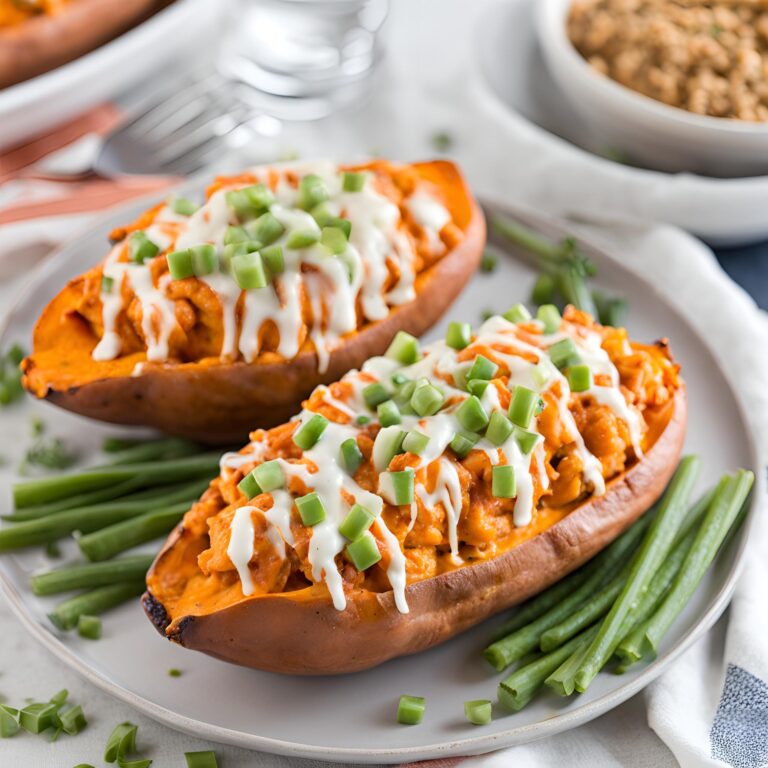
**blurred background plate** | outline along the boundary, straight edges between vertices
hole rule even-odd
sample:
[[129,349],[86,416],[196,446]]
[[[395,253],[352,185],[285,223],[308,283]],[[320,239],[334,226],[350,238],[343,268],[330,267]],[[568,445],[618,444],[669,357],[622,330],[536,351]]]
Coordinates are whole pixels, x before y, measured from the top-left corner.
[[177,0],[137,26],[95,50],[69,63],[44,74],[0,91],[0,150],[23,139],[40,134],[94,105],[113,97],[142,80],[151,83],[152,74],[174,61],[174,71],[178,72],[194,59],[197,64],[215,37],[215,30],[226,4],[217,0]]

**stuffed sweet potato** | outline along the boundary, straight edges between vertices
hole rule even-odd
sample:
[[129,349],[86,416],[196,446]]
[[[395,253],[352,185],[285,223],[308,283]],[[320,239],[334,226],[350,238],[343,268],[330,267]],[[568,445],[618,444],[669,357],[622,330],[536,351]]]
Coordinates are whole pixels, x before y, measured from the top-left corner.
[[144,610],[159,631],[173,642],[239,664],[283,673],[320,674],[352,672],[433,646],[543,589],[589,559],[649,508],[669,481],[682,448],[686,419],[685,388],[665,341],[647,345],[630,342],[624,330],[600,326],[587,315],[570,308],[562,319],[555,311],[536,321],[519,304],[503,317],[490,318],[474,335],[466,325],[452,323],[445,340],[419,350],[416,340],[400,333],[384,356],[313,392],[300,415],[280,427],[253,432],[249,446],[222,458],[220,475],[171,535],[147,576]]
[[288,419],[316,385],[336,380],[372,355],[381,354],[399,329],[420,335],[440,317],[477,267],[484,242],[484,220],[454,164],[440,161],[403,166],[382,162],[344,169],[328,162],[258,168],[235,177],[217,179],[200,209],[184,199],[159,204],[126,228],[113,232],[115,244],[105,262],[70,282],[45,309],[35,328],[32,355],[23,363],[25,387],[35,395],[73,411],[105,421],[156,426],[166,432],[211,443],[245,439],[253,426],[272,426]]
[[64,64],[94,49],[130,28],[164,4],[159,0],[0,0],[0,88],[34,77]]

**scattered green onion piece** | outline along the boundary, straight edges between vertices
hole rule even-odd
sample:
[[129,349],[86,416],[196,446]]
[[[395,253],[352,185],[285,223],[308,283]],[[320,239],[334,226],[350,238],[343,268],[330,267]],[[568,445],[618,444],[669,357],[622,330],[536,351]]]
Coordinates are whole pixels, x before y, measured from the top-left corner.
[[381,428],[375,438],[372,453],[373,464],[378,473],[386,469],[394,456],[402,452],[402,444],[406,433],[397,426],[390,426]]
[[479,440],[479,435],[470,433],[458,432],[454,436],[449,445],[459,459],[465,458],[474,447]]
[[175,280],[180,280],[195,276],[191,251],[188,249],[168,253],[166,257],[171,278]]
[[167,673],[169,677],[174,677],[174,678],[182,676],[182,672],[180,669],[176,668],[170,668]]
[[548,353],[553,364],[561,370],[578,364],[582,361],[574,342],[571,338],[566,338],[557,342],[548,348]]
[[354,420],[354,423],[359,426],[365,426],[371,422],[371,417],[364,414],[357,415]]
[[352,225],[350,220],[339,217],[334,217],[327,222],[325,226],[332,226],[342,230],[348,240],[351,234]]
[[410,407],[410,402],[417,385],[417,381],[406,379],[402,383],[398,385],[395,395],[395,398],[402,410],[408,411],[409,409],[412,411]]
[[538,306],[545,305],[551,305],[554,301],[556,289],[556,283],[554,278],[546,273],[542,273],[537,279],[532,289],[531,295],[531,299],[534,304]]
[[398,723],[408,725],[415,725],[421,723],[423,719],[425,710],[425,698],[407,695],[400,696],[397,711],[397,719]]
[[364,571],[381,560],[381,556],[375,539],[369,532],[365,532],[361,537],[347,545],[346,552],[349,558],[357,570],[361,572]]
[[528,322],[531,318],[531,314],[523,304],[519,303],[512,307],[503,314],[503,317],[510,322],[515,324]]
[[347,238],[343,231],[336,227],[326,226],[321,229],[320,242],[334,254],[342,254],[347,248]]
[[488,380],[480,379],[474,379],[467,382],[467,391],[471,394],[479,398],[481,398],[490,383]]
[[77,764],[74,768],[96,768],[92,764],[80,763],[81,764]]
[[424,417],[433,415],[439,411],[445,400],[444,394],[437,387],[433,385],[426,379],[422,379],[417,384],[410,399],[410,404],[414,411],[420,416]]
[[192,267],[195,276],[202,277],[210,274],[216,271],[218,264],[216,249],[212,244],[201,244],[193,246],[189,249],[191,255]]
[[301,179],[299,184],[298,207],[307,210],[313,209],[319,204],[325,201],[330,197],[322,179],[318,176],[314,174],[309,174]]
[[248,225],[247,230],[252,236],[252,238],[258,241],[264,245],[269,245],[278,239],[284,233],[285,229],[284,225],[269,212],[265,212],[252,223]]
[[239,287],[243,290],[263,289],[268,284],[268,280],[260,254],[256,252],[237,255],[231,259],[231,265],[235,279]]
[[254,186],[241,189],[228,191],[225,196],[226,203],[234,212],[239,221],[248,221],[257,217],[272,202],[273,197],[270,191],[263,185],[254,185]]
[[414,481],[415,475],[414,470],[410,469],[386,473],[382,475],[388,479],[383,482],[391,484],[390,502],[398,506],[410,504],[414,501]]
[[0,703],[0,738],[9,738],[15,735],[18,731],[20,727],[19,720],[20,715],[19,710]]
[[102,634],[102,625],[100,617],[83,614],[78,617],[77,630],[79,635],[84,638],[94,640],[100,639]]
[[285,479],[283,471],[278,460],[272,460],[263,463],[254,468],[253,473],[255,479],[262,491],[268,493],[272,491],[284,487]]
[[112,763],[119,759],[123,759],[129,754],[135,751],[136,746],[136,736],[138,728],[135,724],[126,721],[115,727],[109,737],[106,745],[103,758],[105,762]]
[[198,208],[198,206],[187,198],[181,197],[179,198],[175,198],[170,202],[170,206],[174,213],[184,216],[190,216],[195,213]]
[[141,758],[133,760],[126,760],[118,758],[117,763],[119,768],[149,768],[152,763],[152,759],[148,759]]
[[321,500],[317,492],[312,492],[295,500],[296,506],[303,523],[306,527],[311,527],[324,521],[326,517],[326,513]]
[[277,245],[273,245],[261,249],[260,252],[263,262],[270,276],[284,273],[285,268],[285,262],[283,252],[281,246]]
[[512,498],[516,496],[516,486],[515,471],[513,465],[498,465],[493,467],[492,472],[492,495],[497,498]]
[[471,341],[471,327],[469,323],[454,322],[449,323],[446,335],[446,344],[453,349],[460,350],[468,346]]
[[392,395],[380,382],[374,382],[364,387],[362,391],[363,397],[366,403],[371,409],[375,409],[382,403],[391,399]]
[[401,372],[395,372],[391,377],[392,383],[399,387],[404,384],[411,380]]
[[315,220],[319,227],[329,226],[335,218],[327,203],[323,202],[314,207],[310,212],[310,213]]
[[503,445],[512,433],[513,429],[513,425],[505,415],[499,411],[494,411],[491,416],[488,425],[485,436],[490,442],[497,446]]
[[349,438],[341,444],[340,449],[342,461],[345,469],[349,475],[354,476],[362,463],[364,458],[356,442],[355,438]]
[[415,430],[412,430],[405,435],[402,445],[403,450],[420,456],[424,452],[430,441],[429,436]]
[[30,733],[37,735],[48,729],[57,725],[58,713],[59,704],[49,702],[41,703],[30,703],[19,711],[19,722],[20,726]]
[[492,719],[492,704],[490,700],[472,700],[464,703],[464,710],[467,720],[474,725],[486,725],[490,723]]
[[498,264],[498,260],[495,254],[488,251],[485,251],[482,256],[480,267],[481,271],[485,273],[491,273],[495,271]]
[[393,359],[405,366],[413,364],[419,360],[421,356],[418,340],[413,336],[403,331],[398,331],[385,353],[386,357]]
[[275,200],[273,193],[265,184],[260,183],[244,188],[242,191],[254,207],[258,210],[268,208]]
[[149,239],[145,232],[139,230],[132,233],[129,238],[129,252],[131,260],[138,264],[142,264],[147,260],[155,257],[158,253],[160,249],[154,242]]
[[102,276],[101,291],[102,293],[111,294],[114,284],[114,278],[104,275]]
[[559,330],[562,318],[558,309],[554,304],[546,303],[538,307],[537,315],[537,319],[543,323],[545,334],[553,334]]
[[384,427],[400,424],[402,420],[401,414],[396,403],[392,399],[381,403],[377,407],[377,413],[380,424]]
[[300,448],[305,451],[311,449],[318,441],[328,425],[328,420],[320,414],[313,414],[309,419],[302,424],[293,434],[293,442]]
[[261,494],[262,490],[255,478],[252,471],[243,477],[243,478],[237,485],[238,489],[245,495],[247,499],[251,499]]
[[342,176],[342,188],[344,192],[358,192],[362,190],[365,184],[366,178],[366,174],[357,172],[344,172]]
[[49,699],[49,703],[55,704],[59,708],[67,701],[69,694],[67,689],[62,689],[55,694]]
[[293,249],[302,249],[307,248],[317,243],[320,239],[320,233],[312,230],[294,230],[288,237],[286,241],[286,247]]
[[225,232],[223,240],[224,245],[231,245],[246,242],[252,239],[250,235],[243,226],[228,226]]
[[487,380],[492,379],[498,369],[498,365],[482,355],[478,355],[474,361],[466,376],[467,382],[474,379]]
[[540,435],[536,433],[523,429],[518,426],[514,426],[514,436],[515,440],[523,454],[526,455],[530,454],[540,439]]
[[472,395],[463,401],[455,413],[456,418],[464,429],[473,432],[483,429],[488,425],[489,418],[480,401],[476,396]]
[[59,714],[62,730],[69,735],[76,735],[84,729],[87,725],[87,721],[80,705],[76,705]]
[[514,389],[509,407],[509,417],[512,423],[524,429],[527,429],[535,413],[541,399],[537,392],[518,384]]
[[550,379],[550,372],[545,364],[540,362],[536,364],[532,370],[532,377],[535,383],[538,387],[542,388],[547,384]]
[[208,751],[184,752],[187,768],[218,768],[218,766],[215,751]]
[[340,534],[349,540],[354,542],[360,538],[370,527],[375,519],[375,515],[365,507],[355,502],[339,527]]
[[589,366],[582,364],[572,366],[567,369],[567,377],[570,388],[572,392],[583,392],[588,390],[592,387],[593,381],[592,373]]

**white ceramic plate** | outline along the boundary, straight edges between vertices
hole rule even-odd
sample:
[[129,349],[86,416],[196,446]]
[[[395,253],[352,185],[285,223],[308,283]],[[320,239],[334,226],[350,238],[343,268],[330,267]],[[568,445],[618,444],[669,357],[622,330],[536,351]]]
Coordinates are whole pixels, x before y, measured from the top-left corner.
[[[768,238],[768,218],[762,214],[768,205],[768,176],[726,179],[652,171],[622,164],[604,157],[610,150],[585,123],[552,79],[539,49],[533,16],[536,0],[490,0],[477,16],[471,65],[477,68],[473,82],[481,92],[484,103],[501,123],[510,125],[510,135],[523,136],[535,146],[537,151],[555,161],[565,179],[580,178],[591,193],[586,198],[606,215],[637,217],[675,224],[714,244],[729,245],[746,243]],[[581,211],[584,195],[579,185],[558,185],[550,195],[563,212]],[[543,186],[551,189],[554,180],[549,176],[529,179],[534,189]]]
[[[746,526],[724,551],[663,644],[659,658],[649,665],[639,665],[623,676],[601,674],[586,694],[566,702],[545,694],[524,711],[514,715],[498,711],[492,724],[478,729],[463,719],[464,700],[494,697],[498,678],[479,656],[499,620],[490,621],[430,652],[393,661],[367,672],[341,677],[309,678],[285,677],[231,666],[172,645],[156,634],[137,602],[114,611],[104,619],[104,639],[95,643],[53,630],[44,613],[55,600],[33,598],[27,586],[31,571],[52,565],[39,551],[0,557],[0,576],[7,599],[26,628],[55,655],[102,689],[169,726],[202,737],[264,751],[329,760],[382,763],[481,753],[551,735],[581,724],[618,705],[646,685],[710,627],[725,608],[736,581],[747,533]],[[689,382],[690,422],[686,448],[704,458],[703,485],[733,467],[755,467],[752,425],[743,416],[736,394],[705,343],[647,281],[629,272],[615,257],[588,249],[600,269],[600,287],[631,296],[630,329],[634,338],[649,340],[668,335]],[[0,346],[16,340],[27,344],[37,312],[65,281],[100,260],[106,248],[106,232],[142,209],[137,205],[109,217],[98,228],[44,263],[10,315]],[[492,275],[477,274],[448,316],[477,322],[484,309],[502,310],[527,296],[535,274],[515,253],[507,252]],[[120,432],[35,402],[4,412],[0,452],[18,459],[32,412],[43,413],[51,434],[61,434],[85,451],[95,451],[104,435]],[[427,697],[427,715],[419,727],[398,726],[394,719],[397,699],[403,692]],[[563,228],[517,212],[519,220],[538,226],[546,234],[563,237]],[[12,470],[3,468],[0,481],[6,490],[12,480]],[[172,680],[165,672],[172,667],[184,669],[184,676]],[[429,336],[443,334],[448,317]],[[74,557],[74,548],[67,548],[66,557]]]
[[224,3],[207,0],[177,0],[166,8],[113,40],[67,64],[19,84],[0,90],[0,150],[26,138],[38,135],[96,104],[111,99],[129,87],[142,81],[149,82],[154,73],[173,62],[175,69],[185,64],[186,54],[197,46],[209,47]]

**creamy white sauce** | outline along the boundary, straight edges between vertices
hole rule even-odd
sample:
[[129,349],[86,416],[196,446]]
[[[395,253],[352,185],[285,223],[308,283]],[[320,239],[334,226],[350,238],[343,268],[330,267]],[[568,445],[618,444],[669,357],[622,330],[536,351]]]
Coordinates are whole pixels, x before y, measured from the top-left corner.
[[253,555],[253,547],[255,532],[251,513],[258,510],[254,507],[248,505],[237,509],[234,514],[231,525],[230,538],[227,550],[227,555],[236,569],[241,582],[241,589],[245,596],[251,595],[255,589],[249,568],[249,563]]

